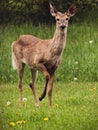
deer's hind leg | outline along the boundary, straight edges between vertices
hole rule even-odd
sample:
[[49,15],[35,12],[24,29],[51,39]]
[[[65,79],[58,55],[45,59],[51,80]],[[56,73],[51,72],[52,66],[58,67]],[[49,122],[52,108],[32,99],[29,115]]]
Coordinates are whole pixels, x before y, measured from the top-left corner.
[[34,96],[35,106],[39,106],[38,99],[37,97],[35,84],[37,76],[37,71],[33,69],[31,69],[31,81],[29,85],[30,85],[30,87],[32,90]]
[[18,68],[18,73],[19,79],[18,83],[19,95],[19,103],[21,107],[22,104],[22,83],[23,75],[25,64],[21,63]]

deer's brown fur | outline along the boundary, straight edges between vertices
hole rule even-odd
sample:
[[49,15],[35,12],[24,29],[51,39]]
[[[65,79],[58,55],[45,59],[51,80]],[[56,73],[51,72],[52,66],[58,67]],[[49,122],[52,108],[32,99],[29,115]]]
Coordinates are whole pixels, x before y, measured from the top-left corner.
[[42,94],[39,99],[40,100],[41,100],[45,97],[47,89],[48,86],[48,98],[50,107],[52,105],[52,101],[51,100],[53,84],[54,74],[57,68],[60,63],[61,58],[66,42],[66,35],[67,31],[68,23],[69,18],[75,14],[75,10],[76,10],[75,6],[72,6],[67,12],[63,14],[64,13],[58,12],[50,3],[50,9],[51,15],[55,17],[56,21],[56,30],[52,39],[49,39],[43,40],[39,38],[35,37],[31,35],[21,35],[18,40],[13,42],[12,47],[12,62],[14,69],[17,69],[19,77],[19,82],[18,86],[19,90],[19,101],[21,105],[22,103],[22,80],[24,68],[25,64],[26,64],[30,67],[31,71],[31,81],[30,86],[32,90],[34,97],[36,105],[39,105],[38,100],[36,93],[35,81],[36,81],[37,70],[40,70],[43,74],[45,77],[46,81],[43,93]]

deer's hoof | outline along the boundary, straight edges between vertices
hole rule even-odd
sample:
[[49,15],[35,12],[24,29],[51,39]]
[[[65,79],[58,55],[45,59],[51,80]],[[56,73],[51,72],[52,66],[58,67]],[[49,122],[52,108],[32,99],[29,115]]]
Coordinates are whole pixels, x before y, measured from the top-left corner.
[[39,104],[37,103],[35,103],[35,107],[39,107]]
[[29,83],[30,88],[32,88],[32,83]]
[[42,101],[42,97],[39,97],[39,101]]

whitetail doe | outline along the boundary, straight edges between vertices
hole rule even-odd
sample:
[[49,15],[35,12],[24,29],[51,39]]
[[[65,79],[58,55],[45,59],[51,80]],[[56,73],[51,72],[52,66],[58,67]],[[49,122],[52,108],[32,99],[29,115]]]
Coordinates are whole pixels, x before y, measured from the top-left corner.
[[38,107],[39,105],[38,99],[37,97],[35,84],[37,73],[38,70],[42,72],[45,78],[45,86],[43,92],[39,98],[40,102],[45,96],[47,91],[48,91],[48,98],[49,106],[53,105],[52,104],[52,94],[53,84],[54,74],[57,68],[60,63],[61,58],[66,42],[66,36],[68,24],[69,19],[75,14],[76,10],[76,6],[72,5],[68,10],[67,12],[63,13],[60,12],[56,10],[57,9],[50,4],[50,11],[51,15],[55,17],[56,21],[56,29],[53,38],[51,39],[42,40],[42,39],[35,37],[31,35],[21,35],[18,40],[13,42],[12,45],[12,64],[14,69],[17,69],[19,77],[19,81],[18,85],[19,91],[19,102],[21,106],[22,104],[22,83],[23,73],[25,65],[26,64],[30,67],[31,73],[31,78],[30,87],[32,90],[34,97],[35,103]]

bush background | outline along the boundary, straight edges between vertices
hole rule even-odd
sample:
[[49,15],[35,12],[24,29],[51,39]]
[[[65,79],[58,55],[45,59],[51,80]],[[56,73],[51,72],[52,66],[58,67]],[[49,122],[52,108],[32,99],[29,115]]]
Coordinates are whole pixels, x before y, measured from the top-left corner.
[[49,3],[51,3],[57,7],[60,11],[65,12],[65,8],[67,10],[71,4],[76,4],[77,8],[76,21],[81,21],[79,20],[89,16],[89,13],[94,11],[94,10],[98,9],[98,0],[66,0],[34,0],[2,0],[0,2],[0,23],[7,23],[11,22],[15,24],[18,24],[26,22],[30,23],[30,22],[35,24],[42,23],[51,23],[53,19],[52,19],[50,14],[49,11]]

